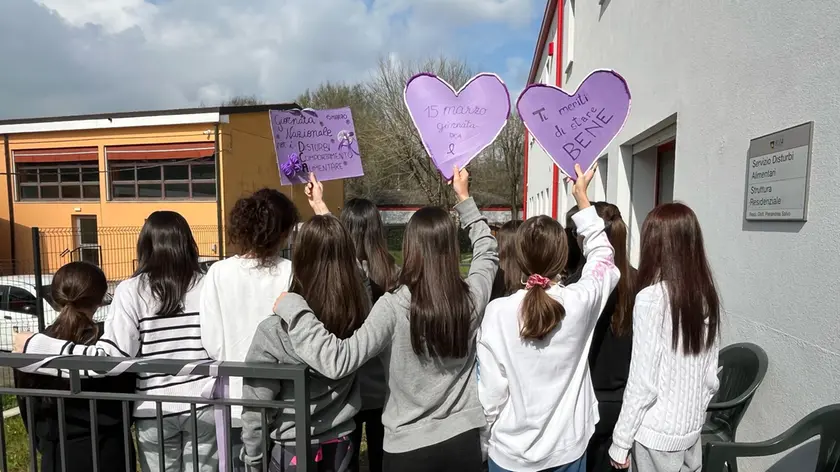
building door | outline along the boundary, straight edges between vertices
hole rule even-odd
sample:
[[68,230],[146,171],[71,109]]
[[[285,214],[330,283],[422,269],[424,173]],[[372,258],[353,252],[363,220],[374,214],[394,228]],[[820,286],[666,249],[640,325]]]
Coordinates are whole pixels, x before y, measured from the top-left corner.
[[660,204],[672,202],[674,198],[676,124],[672,124],[653,134],[632,146],[631,187],[631,212],[629,221],[625,218],[628,224],[630,233],[630,251],[632,264],[638,263],[641,229],[644,221],[650,211]]
[[101,266],[101,247],[98,241],[98,228],[96,216],[74,216],[75,247],[72,254],[72,261],[79,261],[79,260]]
[[655,193],[655,206],[662,204],[673,203],[675,170],[675,141],[671,141],[658,147],[657,152],[656,173],[655,184],[656,188]]

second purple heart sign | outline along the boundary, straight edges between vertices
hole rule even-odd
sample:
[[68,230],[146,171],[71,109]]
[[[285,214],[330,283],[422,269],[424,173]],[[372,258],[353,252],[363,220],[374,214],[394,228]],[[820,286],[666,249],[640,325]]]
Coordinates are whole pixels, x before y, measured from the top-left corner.
[[452,179],[454,166],[462,168],[494,141],[503,128],[510,113],[510,99],[507,88],[498,76],[485,72],[470,79],[457,93],[447,82],[432,74],[424,73],[413,77],[407,82],[404,93],[404,100],[426,150],[437,168],[445,178]]
[[[623,78],[611,70],[598,70],[589,75],[573,95],[558,88],[541,84],[529,86],[520,95],[517,101],[517,109],[527,128],[563,172],[570,177],[575,178],[574,164],[580,164],[584,170],[590,169],[622,127],[630,111],[630,92]],[[497,75],[484,73],[474,76],[459,92],[434,74],[423,73],[412,77],[406,85],[404,97],[407,107],[432,162],[445,178],[451,179],[453,166],[462,168],[494,141],[503,128],[510,113],[510,96],[507,88]]]
[[559,88],[542,84],[528,86],[520,95],[517,102],[517,110],[529,131],[564,173],[572,179],[576,178],[575,165],[579,164],[584,172],[591,168],[623,126],[630,112],[631,95],[625,80],[612,70],[596,70],[587,77],[572,95]]

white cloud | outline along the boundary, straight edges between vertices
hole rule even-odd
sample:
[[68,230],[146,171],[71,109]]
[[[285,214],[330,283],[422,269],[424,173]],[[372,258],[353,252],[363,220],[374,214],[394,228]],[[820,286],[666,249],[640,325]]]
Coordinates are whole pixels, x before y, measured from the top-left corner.
[[270,101],[288,101],[308,87],[313,87],[323,80],[350,81],[365,79],[381,56],[416,58],[444,52],[462,58],[471,45],[458,36],[460,31],[493,22],[519,27],[531,16],[534,0],[372,0],[269,0],[166,0],[153,4],[143,0],[1,0],[0,5],[0,44],[4,44],[4,71],[0,73],[0,117],[41,116],[138,109],[168,108],[214,104],[237,94],[256,95]]

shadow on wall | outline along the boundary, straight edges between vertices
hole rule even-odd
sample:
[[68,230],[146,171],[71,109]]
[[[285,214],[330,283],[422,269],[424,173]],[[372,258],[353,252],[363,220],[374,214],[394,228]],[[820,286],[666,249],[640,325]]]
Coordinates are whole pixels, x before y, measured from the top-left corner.
[[601,0],[600,7],[599,17],[599,21],[602,19],[608,7],[611,2],[611,0]]
[[[30,274],[34,273],[34,259],[32,253],[32,227],[16,224],[13,227],[8,220],[4,219],[0,221],[0,276],[5,276],[23,274]],[[15,248],[13,254],[12,247],[12,231],[14,231]]]
[[754,221],[749,221],[744,219],[742,223],[742,231],[751,232],[761,232],[784,233],[799,233],[804,226],[806,222],[780,222],[766,221],[762,222]]
[[791,451],[772,466],[766,472],[798,472],[815,470],[817,457],[819,452],[820,443],[819,438],[803,445]]

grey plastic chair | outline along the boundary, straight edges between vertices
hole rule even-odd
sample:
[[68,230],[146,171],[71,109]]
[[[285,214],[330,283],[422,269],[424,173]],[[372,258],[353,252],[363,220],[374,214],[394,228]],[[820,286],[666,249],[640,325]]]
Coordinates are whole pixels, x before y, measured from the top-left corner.
[[766,375],[768,364],[768,358],[765,351],[760,347],[751,343],[740,343],[728,346],[720,351],[719,360],[719,372],[720,386],[718,392],[713,398],[707,410],[708,414],[701,433],[703,443],[710,441],[734,441],[737,429],[756,391]]
[[[815,411],[778,436],[770,440],[757,443],[745,443],[712,441],[705,445],[704,454],[705,458],[703,470],[711,472],[721,472],[726,471],[737,472],[737,458],[773,456],[792,449],[807,442],[816,436],[820,436],[816,465],[814,472],[835,472],[840,470],[840,404],[834,404]],[[804,468],[800,469],[796,469],[805,472]]]

